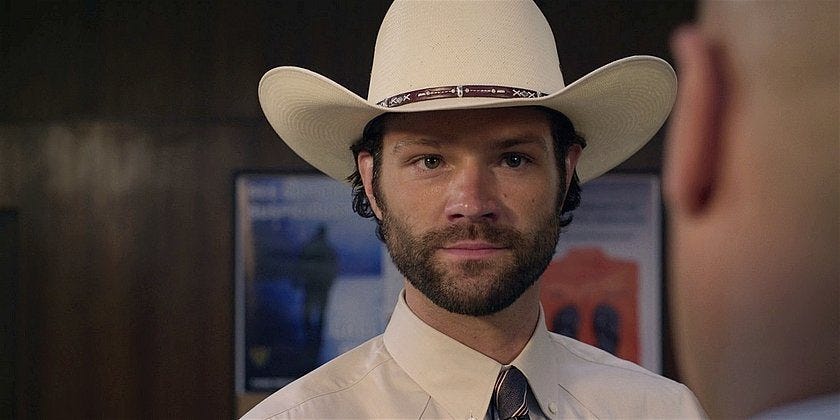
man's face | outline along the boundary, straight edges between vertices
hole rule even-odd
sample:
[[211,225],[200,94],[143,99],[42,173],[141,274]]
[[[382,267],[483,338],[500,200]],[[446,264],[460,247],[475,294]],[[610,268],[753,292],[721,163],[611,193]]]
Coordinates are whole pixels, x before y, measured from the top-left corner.
[[[374,183],[371,172],[363,170],[363,165],[372,165],[372,156],[360,155],[360,167],[375,212],[381,220],[384,238],[395,264],[412,285],[438,306],[452,312],[476,316],[491,314],[507,307],[537,280],[553,256],[559,233],[558,216],[566,185],[562,181],[555,158],[550,126],[546,115],[535,109],[508,108],[500,109],[443,111],[395,115],[389,120],[383,138],[382,158],[379,178]],[[571,174],[577,153],[572,153],[567,172]]]

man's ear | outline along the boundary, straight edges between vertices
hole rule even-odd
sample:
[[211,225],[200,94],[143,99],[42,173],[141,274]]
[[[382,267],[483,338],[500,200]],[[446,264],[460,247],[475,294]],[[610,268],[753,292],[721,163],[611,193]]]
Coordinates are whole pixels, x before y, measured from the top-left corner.
[[715,193],[721,156],[722,119],[725,112],[726,82],[722,58],[709,40],[694,27],[684,27],[672,36],[671,45],[679,71],[678,96],[671,119],[663,165],[663,186],[665,198],[672,209],[689,215],[695,215],[705,210]]
[[382,213],[376,201],[374,193],[373,182],[374,160],[372,155],[366,151],[361,151],[357,157],[357,163],[362,182],[364,187],[365,193],[376,218],[382,221]]
[[559,197],[561,203],[565,204],[566,198],[569,191],[569,187],[574,176],[577,163],[578,162],[583,148],[578,144],[573,144],[567,149],[564,163],[565,175],[563,179],[565,183],[563,190],[563,197]]
[[568,189],[575,172],[576,166],[582,152],[582,147],[578,144],[572,144],[568,149],[566,154],[565,161],[565,168],[566,172],[564,177],[566,183],[564,191],[568,191]]

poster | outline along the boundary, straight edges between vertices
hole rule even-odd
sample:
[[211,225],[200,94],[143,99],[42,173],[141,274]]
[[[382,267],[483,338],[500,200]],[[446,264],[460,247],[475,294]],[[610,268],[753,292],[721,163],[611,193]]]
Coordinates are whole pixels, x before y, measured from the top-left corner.
[[601,348],[624,359],[632,361],[654,372],[661,372],[661,289],[662,261],[660,187],[658,177],[644,174],[604,175],[583,185],[581,206],[574,212],[574,220],[561,234],[554,259],[541,278],[541,299],[546,316],[547,327],[551,330]]
[[238,392],[271,392],[383,331],[399,289],[386,284],[383,267],[388,259],[384,246],[375,235],[375,222],[356,215],[352,210],[350,188],[345,184],[317,174],[241,174],[235,179],[236,218],[236,384]]

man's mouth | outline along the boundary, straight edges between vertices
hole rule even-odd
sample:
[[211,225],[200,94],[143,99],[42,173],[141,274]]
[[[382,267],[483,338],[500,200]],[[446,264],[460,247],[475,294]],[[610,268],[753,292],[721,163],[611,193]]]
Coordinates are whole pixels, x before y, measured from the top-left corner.
[[442,246],[440,250],[446,255],[458,258],[475,259],[489,257],[505,251],[509,249],[508,247],[500,244],[477,240],[468,240],[466,241],[460,241]]

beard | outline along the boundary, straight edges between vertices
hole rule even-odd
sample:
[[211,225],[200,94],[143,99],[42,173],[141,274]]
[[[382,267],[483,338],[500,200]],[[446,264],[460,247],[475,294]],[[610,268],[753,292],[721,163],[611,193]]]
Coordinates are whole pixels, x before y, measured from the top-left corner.
[[[543,218],[530,231],[522,232],[514,228],[486,222],[449,225],[443,228],[414,235],[407,226],[384,209],[381,230],[383,239],[397,268],[412,285],[438,306],[454,313],[473,316],[483,316],[493,314],[507,308],[532,286],[547,267],[553,257],[560,233],[559,209]],[[442,247],[460,240],[481,240],[507,248],[507,255],[477,260],[454,262],[441,261],[435,254]]]

